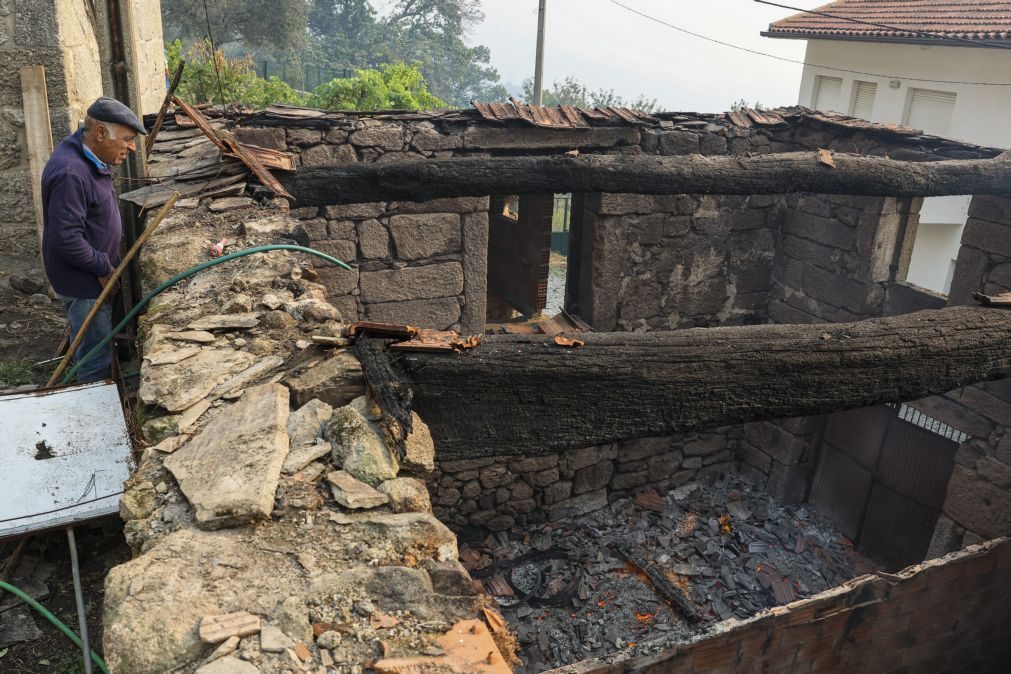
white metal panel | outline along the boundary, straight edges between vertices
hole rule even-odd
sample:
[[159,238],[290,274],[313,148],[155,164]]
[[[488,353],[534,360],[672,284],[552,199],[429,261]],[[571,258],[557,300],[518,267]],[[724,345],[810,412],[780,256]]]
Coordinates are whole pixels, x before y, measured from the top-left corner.
[[946,92],[926,89],[912,88],[910,96],[909,108],[906,117],[905,124],[930,134],[943,136],[948,135],[957,95],[953,92]]
[[824,112],[839,112],[842,106],[840,104],[843,78],[818,75],[815,82],[814,101],[814,109]]
[[100,382],[42,392],[31,392],[0,396],[0,538],[69,524],[118,512],[119,496],[130,473],[131,445],[116,385]]
[[873,112],[877,86],[876,82],[858,81],[854,81],[854,94],[851,115],[869,121]]

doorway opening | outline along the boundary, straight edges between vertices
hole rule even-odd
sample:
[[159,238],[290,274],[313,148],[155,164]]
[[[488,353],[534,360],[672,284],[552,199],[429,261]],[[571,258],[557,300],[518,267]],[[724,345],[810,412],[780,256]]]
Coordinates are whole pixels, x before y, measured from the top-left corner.
[[577,298],[579,244],[577,208],[582,202],[582,195],[541,193],[529,195],[504,195],[491,197],[489,220],[488,281],[487,323],[521,323],[555,315],[564,310],[573,310],[572,298]]

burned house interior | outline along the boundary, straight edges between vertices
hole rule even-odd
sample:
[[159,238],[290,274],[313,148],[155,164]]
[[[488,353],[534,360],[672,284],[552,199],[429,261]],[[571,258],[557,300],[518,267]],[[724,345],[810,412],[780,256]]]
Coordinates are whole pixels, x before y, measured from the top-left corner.
[[[1011,330],[1011,161],[998,150],[800,107],[707,114],[533,106],[514,101],[445,112],[328,112],[277,105],[255,113],[176,105],[158,126],[147,170],[158,181],[120,195],[140,211],[146,238],[133,293],[159,292],[139,313],[138,449],[119,507],[132,557],[108,571],[102,608],[104,661],[113,672],[480,672],[1003,671],[1011,645]],[[947,297],[906,282],[922,200],[942,194],[972,194],[972,204]],[[225,255],[270,246],[165,285],[205,261],[216,243]]]

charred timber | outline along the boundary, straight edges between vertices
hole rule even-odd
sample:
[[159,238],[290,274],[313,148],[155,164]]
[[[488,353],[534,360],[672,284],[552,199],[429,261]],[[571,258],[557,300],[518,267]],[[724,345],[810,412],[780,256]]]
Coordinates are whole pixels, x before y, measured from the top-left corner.
[[819,414],[882,403],[914,400],[1011,373],[1011,314],[1008,310],[958,307],[844,324],[784,325],[704,328],[673,332],[580,334],[586,346],[566,349],[541,336],[485,336],[480,347],[457,354],[403,353],[392,357],[401,383],[414,389],[413,407],[431,428],[440,457],[446,460],[510,454],[535,455],[641,437],[657,437],[689,431],[709,430],[732,423]]
[[689,155],[672,157],[609,155],[537,157],[467,158],[391,163],[350,163],[307,168],[279,177],[285,189],[293,195],[300,206],[318,206],[341,203],[399,200],[423,201],[433,198],[555,192],[600,192],[654,194],[773,194],[797,192],[904,197],[968,194],[1011,195],[1011,158],[1006,153],[993,159],[914,162],[851,154],[832,154],[832,166],[825,163],[818,152],[797,152],[746,157]]

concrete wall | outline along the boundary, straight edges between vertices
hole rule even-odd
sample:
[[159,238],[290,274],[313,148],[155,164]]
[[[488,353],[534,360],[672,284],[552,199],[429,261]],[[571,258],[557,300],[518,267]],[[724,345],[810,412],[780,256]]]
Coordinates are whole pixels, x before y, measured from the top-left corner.
[[866,575],[806,599],[776,607],[747,620],[724,620],[698,639],[658,653],[634,658],[613,658],[588,661],[550,671],[557,673],[610,674],[633,672],[644,674],[729,674],[735,672],[809,672],[813,673],[860,672],[962,672],[983,673],[1005,671],[1011,648],[1011,624],[1005,610],[1011,598],[1011,542],[1003,538],[909,568],[895,574]]
[[[800,105],[814,107],[815,83],[818,75],[843,78],[840,112],[851,115],[856,81],[876,82],[876,96],[870,122],[907,124],[911,89],[918,88],[955,93],[957,98],[948,129],[927,129],[928,132],[964,141],[996,147],[1011,147],[1011,122],[1004,113],[1011,102],[1011,86],[985,86],[977,84],[955,84],[921,81],[914,78],[968,82],[1010,82],[1007,74],[1011,65],[1011,54],[1005,50],[984,48],[872,43],[834,40],[810,40],[807,47],[806,62],[864,72],[895,75],[884,77],[835,71],[825,67],[805,66],[798,99]],[[955,196],[925,199],[920,220],[944,231],[925,231],[915,250],[909,281],[936,291],[945,291],[947,263],[957,252],[957,241],[966,218],[969,196]],[[937,272],[937,261],[941,261],[941,272]]]

